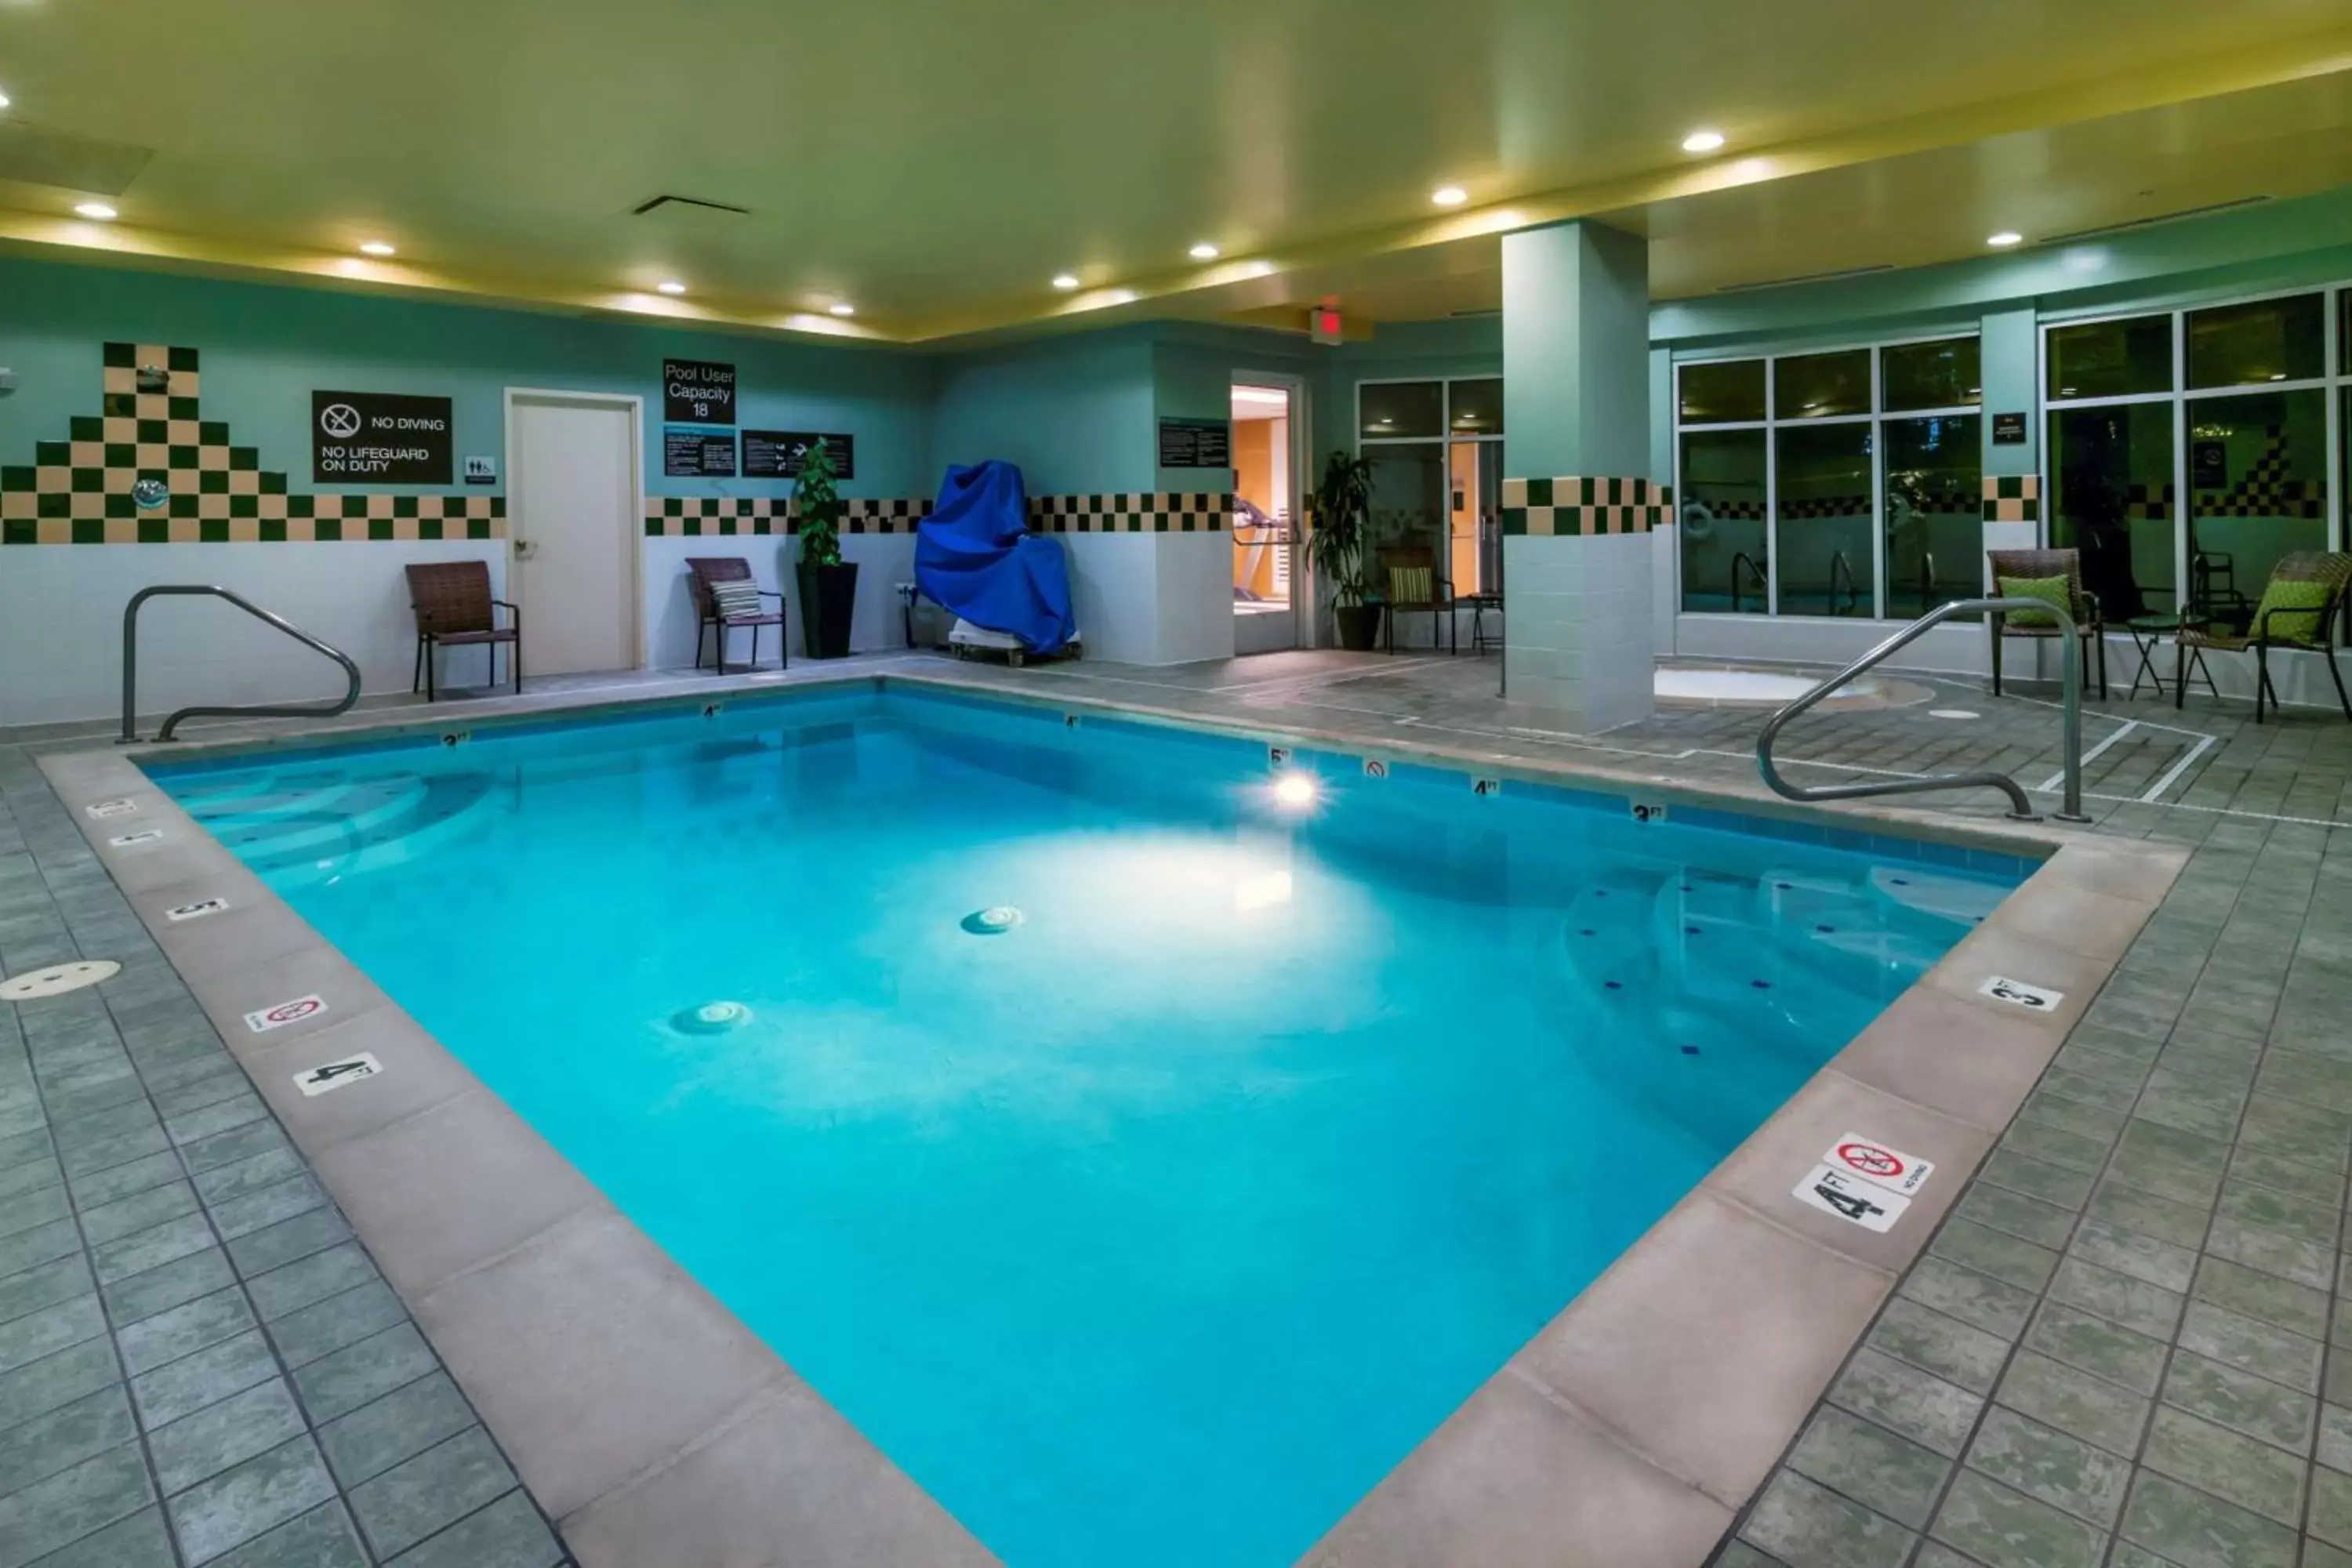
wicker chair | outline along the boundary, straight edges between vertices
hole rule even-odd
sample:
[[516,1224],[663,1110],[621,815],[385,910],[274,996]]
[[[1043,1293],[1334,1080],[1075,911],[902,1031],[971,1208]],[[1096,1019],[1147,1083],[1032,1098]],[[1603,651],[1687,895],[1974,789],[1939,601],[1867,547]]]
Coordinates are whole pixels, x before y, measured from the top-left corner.
[[788,667],[789,656],[783,594],[757,589],[760,597],[777,600],[774,613],[722,616],[713,588],[719,583],[755,581],[748,561],[740,557],[690,557],[686,561],[689,571],[689,587],[697,618],[698,635],[696,668],[702,668],[702,640],[706,631],[716,635],[716,668],[720,674],[730,673],[725,660],[726,637],[730,629],[747,626],[753,632],[751,661],[746,669],[756,668],[759,660],[760,627],[772,626],[778,628],[781,667]]
[[1426,611],[1432,615],[1433,648],[1436,646],[1439,618],[1442,615],[1451,633],[1450,651],[1458,653],[1458,626],[1454,619],[1454,600],[1451,585],[1439,573],[1434,550],[1428,546],[1395,545],[1380,547],[1375,554],[1383,592],[1394,582],[1394,573],[1424,570],[1429,574],[1430,592],[1426,599],[1401,600],[1391,597],[1386,601],[1386,625],[1387,652],[1394,653],[1397,614],[1402,611]]
[[[485,645],[488,657],[488,685],[496,685],[497,645],[510,644],[509,663],[514,692],[522,691],[520,611],[514,604],[492,597],[488,563],[480,560],[407,565],[404,569],[417,629],[416,657],[412,692],[421,684],[429,701],[438,700],[435,649],[449,646]],[[502,607],[507,613],[508,626],[499,628],[495,611]]]
[[[2103,615],[2096,596],[2083,587],[2079,552],[2073,549],[1988,551],[1994,584],[1991,596],[2000,598],[2000,579],[2046,579],[2063,575],[2068,581],[2070,604],[2086,660],[2095,658],[2099,696],[2105,701],[2108,695]],[[1991,644],[1992,691],[1997,698],[2001,692],[2004,640],[2011,637],[2054,638],[2063,635],[2063,628],[2045,615],[2045,626],[2018,625],[2013,617],[2002,616],[1993,629]]]
[[[2325,601],[2317,610],[2273,608],[2259,615],[2244,635],[2184,626],[2176,637],[2176,708],[2185,703],[2185,681],[2191,668],[2202,673],[2216,698],[2220,695],[2203,657],[2207,650],[2254,653],[2257,666],[2256,721],[2263,722],[2266,702],[2276,707],[2278,699],[2268,672],[2267,653],[2273,647],[2317,653],[2330,673],[2347,720],[2352,720],[2352,698],[2348,698],[2338,664],[2334,637],[2337,616],[2346,606],[2348,584],[2352,584],[2352,552],[2295,552],[2281,559],[2272,572],[2271,583],[2315,583],[2326,585]],[[2315,635],[2307,638],[2280,634],[2273,623],[2281,615],[2315,615]]]

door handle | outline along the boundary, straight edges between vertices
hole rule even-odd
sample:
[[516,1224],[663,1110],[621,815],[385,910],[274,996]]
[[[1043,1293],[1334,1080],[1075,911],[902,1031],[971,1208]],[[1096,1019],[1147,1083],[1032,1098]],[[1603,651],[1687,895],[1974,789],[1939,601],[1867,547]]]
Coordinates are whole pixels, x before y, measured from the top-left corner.
[[513,540],[513,554],[517,560],[530,560],[536,555],[537,541],[518,537]]

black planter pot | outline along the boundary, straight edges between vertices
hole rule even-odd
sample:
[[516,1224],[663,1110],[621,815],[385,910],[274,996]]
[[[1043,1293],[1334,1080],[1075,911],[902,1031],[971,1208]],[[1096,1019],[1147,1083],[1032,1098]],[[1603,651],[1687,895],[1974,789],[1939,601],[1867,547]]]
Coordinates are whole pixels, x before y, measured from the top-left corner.
[[1374,603],[1350,606],[1335,606],[1333,612],[1340,647],[1350,651],[1370,651],[1376,645],[1384,605]]
[[797,574],[806,657],[817,658],[841,658],[849,654],[858,570],[857,563],[845,562],[835,565],[798,564]]

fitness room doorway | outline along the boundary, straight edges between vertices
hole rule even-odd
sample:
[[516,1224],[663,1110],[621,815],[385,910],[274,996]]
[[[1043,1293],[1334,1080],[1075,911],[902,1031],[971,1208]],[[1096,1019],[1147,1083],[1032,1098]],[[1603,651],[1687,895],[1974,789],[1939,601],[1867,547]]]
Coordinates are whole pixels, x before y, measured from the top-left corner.
[[1235,490],[1233,520],[1233,592],[1235,654],[1246,655],[1296,647],[1299,642],[1293,596],[1297,506],[1293,388],[1268,383],[1236,381],[1231,388],[1232,445]]

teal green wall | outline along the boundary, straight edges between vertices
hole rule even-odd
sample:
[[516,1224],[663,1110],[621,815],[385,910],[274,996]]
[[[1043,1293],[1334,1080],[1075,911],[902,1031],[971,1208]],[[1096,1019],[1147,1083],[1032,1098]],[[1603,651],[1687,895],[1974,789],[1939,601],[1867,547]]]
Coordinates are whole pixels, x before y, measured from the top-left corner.
[[[857,437],[857,476],[843,488],[851,496],[892,497],[930,493],[927,442],[934,365],[923,359],[887,352],[693,332],[648,326],[0,258],[0,364],[18,373],[19,391],[0,401],[0,464],[30,464],[36,440],[65,439],[69,417],[100,411],[100,344],[110,340],[195,347],[201,352],[200,403],[206,418],[228,420],[236,442],[258,447],[263,468],[285,470],[296,490],[312,489],[308,420],[313,389],[428,394],[452,397],[457,456],[493,455],[504,481],[503,393],[509,385],[635,395],[646,398],[646,486],[654,495],[783,495],[787,481],[665,479],[660,470],[661,363],[666,356],[732,362],[739,370],[739,418],[751,427],[846,431]],[[436,493],[432,487],[373,487],[337,481],[317,489]]]
[[938,361],[927,470],[920,493],[930,494],[946,467],[995,458],[1021,467],[1026,489],[1032,495],[1138,491],[1156,489],[1154,345],[1149,329],[1129,327]]
[[1571,223],[1507,234],[1502,240],[1504,312],[1505,473],[1517,477],[1630,476],[1644,472],[1649,459],[1647,335],[1647,240],[1597,223]]

